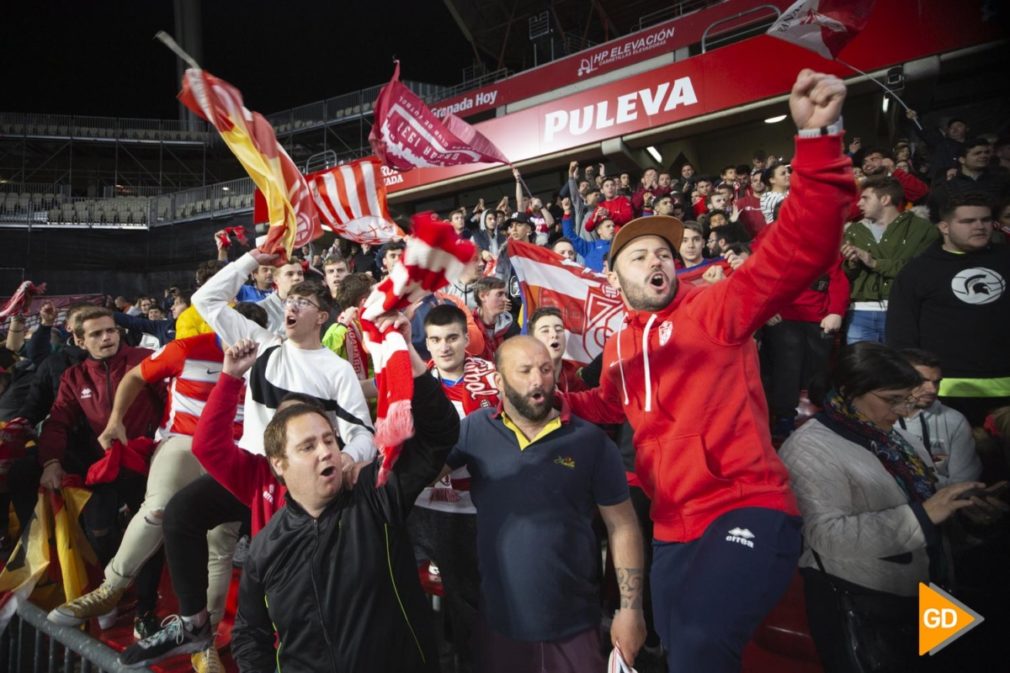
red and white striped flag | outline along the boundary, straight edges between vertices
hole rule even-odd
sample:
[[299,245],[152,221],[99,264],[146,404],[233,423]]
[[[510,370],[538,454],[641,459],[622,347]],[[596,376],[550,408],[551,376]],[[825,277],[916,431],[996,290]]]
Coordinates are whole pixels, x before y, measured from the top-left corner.
[[380,161],[375,157],[367,157],[305,176],[322,225],[340,237],[359,243],[378,245],[403,236],[403,232],[395,225],[388,211],[385,185],[382,178]]
[[874,4],[875,0],[798,0],[785,11],[768,30],[767,34],[813,51],[828,59],[835,59],[843,48],[865,27]]
[[360,318],[366,347],[372,359],[378,391],[375,441],[384,457],[377,479],[377,485],[382,486],[400,453],[402,443],[414,434],[411,409],[413,381],[408,347],[401,334],[391,326],[380,332],[375,323],[378,318],[389,311],[403,310],[427,294],[439,290],[459,275],[476,252],[475,244],[459,238],[451,224],[438,219],[434,213],[427,212],[412,216],[412,231],[402,257],[387,278],[374,287],[365,302]]
[[508,242],[509,258],[518,279],[523,296],[524,315],[527,319],[540,306],[555,306],[561,310],[566,336],[566,346],[564,358],[583,366],[589,363],[602,351],[608,337],[621,327],[626,314],[623,302],[617,290],[612,287],[604,276],[574,262],[568,261],[547,248],[512,240]]

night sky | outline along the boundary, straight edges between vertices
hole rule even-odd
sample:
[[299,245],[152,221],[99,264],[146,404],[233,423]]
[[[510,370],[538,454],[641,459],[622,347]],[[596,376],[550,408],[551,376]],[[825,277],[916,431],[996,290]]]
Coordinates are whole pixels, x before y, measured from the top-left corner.
[[[202,13],[204,44],[202,67],[240,88],[248,108],[267,114],[384,82],[391,76],[393,55],[401,59],[401,78],[450,85],[462,80],[462,69],[472,64],[473,53],[440,0],[397,0],[390,2],[358,0],[307,1],[303,0],[204,0]],[[4,75],[0,111],[54,113],[128,117],[178,118],[176,57],[152,37],[159,29],[174,33],[173,3],[169,0],[96,1],[84,0],[45,1],[5,3],[0,54]]]

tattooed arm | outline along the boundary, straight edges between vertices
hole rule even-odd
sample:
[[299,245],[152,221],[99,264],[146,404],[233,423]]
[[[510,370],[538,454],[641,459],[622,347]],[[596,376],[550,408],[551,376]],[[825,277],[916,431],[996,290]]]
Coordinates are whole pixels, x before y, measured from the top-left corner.
[[611,630],[612,643],[619,646],[627,665],[633,665],[635,658],[645,639],[646,633],[642,605],[642,596],[644,577],[644,563],[641,531],[630,498],[616,505],[598,506],[608,531],[609,549],[612,556],[620,591],[621,606],[615,615]]

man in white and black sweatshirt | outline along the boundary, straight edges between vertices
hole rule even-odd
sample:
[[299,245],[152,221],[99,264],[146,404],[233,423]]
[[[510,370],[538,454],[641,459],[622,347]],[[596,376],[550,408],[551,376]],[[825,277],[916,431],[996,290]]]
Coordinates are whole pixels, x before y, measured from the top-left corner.
[[374,458],[373,429],[368,408],[356,376],[350,364],[321,344],[320,332],[329,315],[329,293],[319,282],[304,281],[291,287],[284,303],[284,339],[244,317],[227,304],[235,295],[248,274],[260,265],[273,263],[277,257],[254,249],[226,267],[203,285],[192,297],[193,304],[226,346],[237,343],[241,339],[251,339],[261,344],[257,361],[249,373],[244,410],[244,434],[238,445],[255,454],[263,454],[263,433],[283,397],[290,392],[306,394],[316,398],[334,424],[344,445],[342,455],[345,465]]
[[898,348],[919,348],[933,353],[943,362],[944,374],[939,393],[943,403],[962,412],[973,426],[981,425],[987,413],[997,407],[1010,404],[1010,353],[1005,336],[1010,333],[1010,294],[1006,285],[1010,276],[1010,247],[991,245],[993,213],[985,195],[969,194],[952,198],[940,214],[938,227],[944,239],[914,259],[899,273],[891,289],[886,328],[888,344]]

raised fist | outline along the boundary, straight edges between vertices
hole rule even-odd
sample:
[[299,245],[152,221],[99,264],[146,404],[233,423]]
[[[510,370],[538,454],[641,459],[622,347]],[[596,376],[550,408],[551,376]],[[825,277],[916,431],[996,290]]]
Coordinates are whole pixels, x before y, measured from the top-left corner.
[[802,69],[798,75],[789,97],[789,106],[794,121],[798,129],[816,129],[830,125],[839,119],[846,94],[845,84],[836,76],[815,72],[810,69]]

